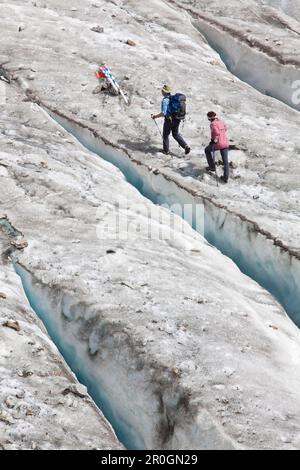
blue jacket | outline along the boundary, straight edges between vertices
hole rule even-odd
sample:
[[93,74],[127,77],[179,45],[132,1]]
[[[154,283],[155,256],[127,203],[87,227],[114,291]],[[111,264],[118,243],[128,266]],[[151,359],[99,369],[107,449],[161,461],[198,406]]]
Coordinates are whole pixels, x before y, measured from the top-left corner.
[[165,117],[169,117],[170,115],[169,111],[170,97],[166,96],[167,97],[164,97],[161,103],[161,111],[164,115]]

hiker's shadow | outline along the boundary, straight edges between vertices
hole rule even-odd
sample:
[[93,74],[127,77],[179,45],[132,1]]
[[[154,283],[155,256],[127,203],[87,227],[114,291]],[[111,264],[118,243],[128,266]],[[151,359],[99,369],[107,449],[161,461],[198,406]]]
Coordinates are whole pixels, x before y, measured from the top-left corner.
[[120,139],[119,138],[118,143],[133,151],[137,151],[145,153],[154,155],[161,151],[161,147],[155,146],[152,145],[147,142],[143,141],[131,141],[124,139]]
[[[186,177],[191,177],[196,178],[202,180],[205,174],[207,176],[207,172],[202,162],[200,162],[198,166],[194,163],[190,161],[191,162],[186,162],[186,166],[185,164],[181,169],[179,165],[176,169],[176,170],[181,176]],[[223,165],[224,164],[220,161],[216,162],[218,172],[222,171]]]
[[201,168],[197,165],[196,165],[192,162],[186,162],[186,164],[182,167],[179,166],[176,170],[181,176],[186,177],[190,177],[199,178],[200,176],[202,177],[205,173],[205,169]]

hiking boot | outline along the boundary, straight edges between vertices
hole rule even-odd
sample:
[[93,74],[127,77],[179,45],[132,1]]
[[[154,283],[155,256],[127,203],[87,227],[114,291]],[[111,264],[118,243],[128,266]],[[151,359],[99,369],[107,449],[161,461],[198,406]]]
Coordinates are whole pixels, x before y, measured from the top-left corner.
[[170,155],[170,152],[168,151],[162,150],[161,153],[163,153],[165,155]]
[[185,155],[188,155],[190,153],[191,149],[188,145],[185,147]]
[[220,177],[221,181],[223,181],[225,184],[228,183],[228,178],[226,178],[223,176]]
[[216,171],[216,169],[215,168],[207,167],[205,168],[206,172],[211,173],[215,173]]

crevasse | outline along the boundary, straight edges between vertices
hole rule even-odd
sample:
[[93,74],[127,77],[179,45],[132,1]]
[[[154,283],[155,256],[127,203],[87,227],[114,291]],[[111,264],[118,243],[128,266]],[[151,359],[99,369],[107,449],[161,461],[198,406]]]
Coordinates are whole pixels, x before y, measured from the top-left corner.
[[[218,207],[206,198],[195,196],[186,189],[178,186],[175,182],[165,178],[162,174],[155,175],[145,166],[134,163],[128,155],[105,144],[89,130],[75,123],[60,115],[50,112],[51,117],[67,131],[71,134],[87,149],[119,168],[126,178],[128,182],[138,189],[141,194],[156,204],[171,206],[175,204],[183,208],[185,204],[197,205],[204,204],[205,212],[204,233],[202,233],[209,243],[217,248],[236,263],[242,272],[256,281],[273,295],[282,305],[292,320],[300,327],[300,260],[281,247],[274,244],[274,240],[259,232],[252,223],[247,221],[223,208]],[[196,229],[197,223],[193,219],[192,226]]]
[[[243,272],[257,281],[279,300],[295,323],[300,324],[300,291],[299,287],[300,269],[300,261],[283,249],[275,245],[273,240],[256,231],[254,226],[237,215],[215,205],[207,199],[196,196],[160,173],[155,174],[145,165],[138,165],[125,153],[106,144],[90,130],[67,118],[52,111],[48,110],[50,116],[69,133],[73,135],[85,148],[119,168],[129,182],[144,196],[156,204],[166,205],[205,204],[204,236],[209,242],[235,261]],[[77,340],[77,332],[62,327],[61,313],[64,309],[66,318],[70,313],[64,299],[57,300],[61,294],[56,292],[34,280],[32,275],[16,262],[15,268],[21,279],[30,304],[44,323],[50,335],[78,379],[87,386],[90,394],[114,428],[119,439],[130,449],[151,449],[164,445],[162,440],[159,445],[155,440],[160,433],[159,428],[172,447],[172,430],[169,426],[169,415],[177,412],[177,401],[168,403],[168,396],[164,397],[166,410],[165,424],[157,411],[159,403],[152,403],[150,408],[145,406],[143,392],[139,398],[141,412],[137,412],[138,406],[135,401],[133,409],[130,403],[125,406],[120,396],[129,396],[135,392],[131,389],[134,384],[123,371],[119,371],[120,376],[127,378],[119,384],[112,380],[112,375],[109,371],[119,366],[110,363],[108,369],[100,367],[87,354],[86,346]],[[187,433],[190,448],[197,447],[197,431],[194,437]],[[223,448],[229,443],[221,442],[219,448]],[[196,220],[190,223],[196,228]],[[114,369],[114,376],[118,375],[118,371]]]

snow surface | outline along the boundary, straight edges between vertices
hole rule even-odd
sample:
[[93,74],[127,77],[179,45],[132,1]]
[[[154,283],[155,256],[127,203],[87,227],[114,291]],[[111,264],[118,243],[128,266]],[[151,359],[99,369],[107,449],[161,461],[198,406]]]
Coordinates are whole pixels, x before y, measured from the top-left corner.
[[[43,326],[31,309],[24,294],[20,281],[7,259],[7,251],[11,249],[10,242],[15,234],[11,234],[3,227],[8,223],[0,218],[0,251],[2,260],[0,274],[0,292],[6,296],[0,299],[1,312],[0,317],[0,449],[11,450],[26,449],[30,450],[91,449],[122,449],[109,425],[88,396],[87,391],[82,398],[72,393],[63,394],[69,387],[76,386],[77,381],[49,338]],[[19,331],[5,326],[7,321],[18,322]]]
[[[78,137],[84,137],[86,146],[119,164],[123,155],[140,169],[133,184],[147,196],[162,195],[159,201],[206,201],[204,234],[234,247],[244,259],[247,253],[254,269],[286,282],[282,289],[282,297],[299,296],[299,112],[264,95],[232,76],[195,27],[195,17],[176,8],[186,2],[97,1],[47,2],[47,6],[11,0],[0,4],[0,12],[8,29],[0,44],[2,67],[13,80],[11,85],[4,85],[8,97],[1,116],[0,174],[3,190],[0,200],[1,213],[7,214],[13,226],[22,232],[29,244],[22,254],[13,254],[29,299],[64,353],[71,367],[87,385],[95,400],[104,401],[103,409],[128,447],[197,449],[202,448],[299,448],[299,332],[273,298],[180,219],[175,218],[172,236],[161,240],[159,232],[170,233],[170,214],[142,197],[114,167],[86,151],[33,102],[36,98],[54,118],[62,113],[68,118],[62,123]],[[191,158],[184,161],[179,151],[168,160],[157,154],[161,144],[149,115],[159,106],[160,86],[167,81],[189,96],[189,114],[184,133],[194,149]],[[232,140],[238,147],[231,158],[239,163],[229,186],[217,188],[214,180],[204,176],[202,154],[209,137],[205,113],[213,107],[227,118]],[[94,76],[95,66],[105,60],[111,67],[131,100],[128,108],[117,97],[91,94],[97,83]],[[231,5],[238,19],[237,28],[247,25],[260,40],[263,30],[260,2],[251,2],[252,16],[243,17],[249,2],[228,2],[222,22],[232,26]],[[297,34],[271,17],[268,35],[289,40],[288,47],[278,46],[284,60],[295,61],[293,50],[299,43]],[[116,217],[131,212],[130,238],[101,237],[106,226],[114,227]],[[209,14],[213,14],[216,2],[195,2]],[[147,238],[149,212],[154,226],[160,228],[151,239]],[[105,29],[101,35],[90,30],[97,23]],[[128,37],[136,42],[135,48],[126,44]]]
[[299,258],[292,256],[271,238],[269,233],[259,233],[259,228],[254,229],[250,222],[214,203],[208,199],[203,199],[197,194],[190,192],[188,187],[182,187],[151,168],[133,161],[124,152],[116,151],[112,147],[105,145],[101,139],[91,131],[71,121],[67,118],[50,111],[50,116],[89,150],[100,156],[120,169],[130,183],[139,190],[142,195],[149,199],[155,204],[159,204],[171,209],[174,213],[182,217],[212,244],[236,262],[240,269],[249,276],[257,281],[277,298],[282,304],[293,321],[300,327],[300,292],[299,288],[300,268]]

